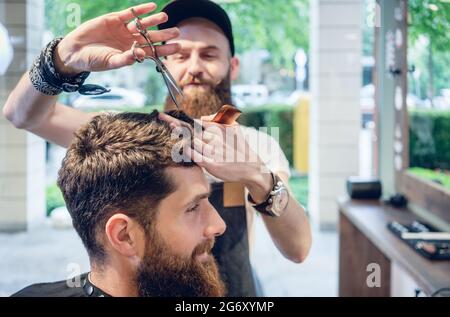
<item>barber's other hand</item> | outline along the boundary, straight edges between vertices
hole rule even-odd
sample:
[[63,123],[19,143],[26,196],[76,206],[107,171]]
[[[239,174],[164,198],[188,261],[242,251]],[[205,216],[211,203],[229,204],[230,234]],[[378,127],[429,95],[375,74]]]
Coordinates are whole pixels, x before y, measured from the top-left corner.
[[[58,44],[55,55],[55,64],[59,72],[67,76],[74,75],[84,71],[103,71],[131,65],[136,62],[130,48],[135,40],[140,44],[144,44],[145,40],[138,32],[133,21],[134,17],[130,8],[122,11],[107,14],[85,22],[70,33]],[[153,42],[164,42],[175,38],[179,35],[179,31],[176,27],[171,29],[149,31],[149,36]],[[148,28],[166,22],[168,18],[164,12],[141,18],[142,27]],[[162,57],[176,53],[179,49],[179,44],[174,43],[157,46],[157,53]],[[132,7],[139,16],[152,12],[157,8],[153,2]],[[150,48],[140,49],[135,50],[137,56],[141,58],[152,53]]]
[[210,174],[227,182],[241,182],[246,183],[253,180],[255,175],[258,179],[265,166],[259,157],[250,147],[242,132],[241,127],[238,123],[229,125],[219,124],[211,121],[215,114],[208,116],[203,116],[200,120],[195,119],[195,128],[192,128],[189,124],[171,116],[165,113],[159,113],[159,119],[168,122],[173,129],[180,128],[186,128],[184,136],[189,135],[192,139],[192,148],[186,148],[186,155],[200,166],[206,169]]
[[[252,150],[242,132],[241,126],[237,123],[230,125],[218,124],[210,121],[215,115],[202,117],[201,120],[196,120],[196,124],[201,125],[204,130],[196,128],[192,139],[193,143],[193,148],[186,148],[187,155],[195,162],[202,167],[212,175],[226,182],[239,182],[245,184],[256,203],[264,201],[273,186],[272,182],[272,178],[266,166],[257,154]],[[187,124],[164,113],[160,113],[159,118],[169,123],[172,128],[183,127],[188,127]],[[248,140],[254,142],[257,140]]]

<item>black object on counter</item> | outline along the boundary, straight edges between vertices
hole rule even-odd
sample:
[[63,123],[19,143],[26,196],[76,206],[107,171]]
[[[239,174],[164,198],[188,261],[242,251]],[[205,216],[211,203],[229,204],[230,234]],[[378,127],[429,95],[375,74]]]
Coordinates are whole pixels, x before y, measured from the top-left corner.
[[370,178],[354,177],[347,178],[347,184],[346,182],[348,195],[353,199],[372,199],[379,200],[382,194],[382,187],[381,183],[379,179]]
[[[441,234],[447,234],[443,232],[440,232],[428,224],[426,224],[416,221],[409,225],[404,225],[392,220],[387,226],[390,231],[400,239],[406,243],[418,253],[431,260],[450,260],[450,240],[438,236]],[[434,235],[437,238],[433,238]]]

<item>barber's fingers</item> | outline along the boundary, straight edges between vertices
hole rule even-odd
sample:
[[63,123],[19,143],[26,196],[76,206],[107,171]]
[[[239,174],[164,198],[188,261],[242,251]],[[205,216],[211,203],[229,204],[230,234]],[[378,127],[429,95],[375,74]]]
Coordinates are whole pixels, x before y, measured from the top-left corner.
[[226,126],[214,123],[210,124],[206,124],[206,122],[202,120],[194,119],[195,124],[198,126],[202,127],[202,131],[200,135],[200,138],[205,142],[209,144],[222,144],[225,142],[226,134]]
[[187,147],[185,151],[186,151],[186,155],[192,160],[200,166],[203,167],[208,168],[208,166],[214,164],[214,160],[205,156],[200,152],[199,152],[192,148],[188,147]]
[[206,129],[211,128],[210,130],[211,134],[223,134],[224,128],[224,126],[220,124],[203,120],[204,117],[201,118],[203,119],[194,119],[195,124],[202,127],[204,131],[205,130],[208,130]]
[[193,149],[200,153],[204,156],[210,158],[214,158],[214,156],[217,152],[219,149],[219,151],[221,150],[217,147],[210,144],[206,143],[201,140],[197,138],[194,138],[193,141]]
[[[180,44],[176,43],[172,43],[168,44],[160,45],[155,45],[155,48],[158,55],[160,57],[171,55],[177,53],[180,49],[181,48]],[[146,47],[141,47],[145,52],[147,57],[148,56],[153,56],[153,50],[148,46],[144,46]],[[136,35],[135,40],[139,43],[137,44],[144,45],[148,43],[141,37],[137,37]]]
[[234,142],[234,138],[241,133],[239,125],[225,125],[214,123],[209,124],[208,122],[202,121],[197,120],[196,123],[201,124],[202,128],[203,126],[202,140],[208,143],[213,144],[230,142]]
[[[133,42],[137,42],[138,46],[142,45],[147,44],[145,40],[139,35],[129,35],[131,36],[125,40],[130,44],[123,44],[118,47],[109,47],[113,50],[116,50],[116,52],[106,54],[106,51],[100,51],[96,52],[101,56],[103,55],[108,57],[107,64],[107,69],[114,69],[134,64],[136,61],[135,54],[138,60],[144,60],[145,57],[149,57],[153,56],[153,50],[148,46],[136,47],[134,50],[134,55],[132,50],[133,46]],[[171,55],[177,53],[180,49],[180,45],[177,43],[169,43],[171,44],[159,45],[155,45],[156,53],[161,57]],[[160,35],[164,37],[170,36],[171,31]]]
[[[233,139],[228,140],[227,136],[224,132],[225,130],[216,128],[218,127],[202,130],[203,129],[193,129],[191,125],[183,121],[173,117],[165,113],[159,113],[159,119],[169,123],[170,127],[173,129],[180,127],[188,128],[194,138],[217,149],[220,148],[224,148],[227,146],[226,142],[234,142],[231,144],[235,144]],[[201,127],[202,121],[195,120],[195,124]]]
[[[173,39],[174,39],[178,37],[180,33],[179,29],[177,27],[173,27],[171,28],[160,30],[155,30],[149,31],[147,32],[149,39],[153,42],[151,43],[166,42]],[[140,34],[138,35],[142,38]]]
[[180,44],[178,43],[169,43],[171,44],[167,44],[161,45],[156,47],[157,52],[160,58],[161,57],[172,55],[178,52],[181,48]]
[[[215,122],[214,119],[218,113],[217,111],[216,113],[209,115],[203,116],[202,115],[200,119],[203,123],[204,121],[206,125],[212,125],[216,124],[220,125],[224,127],[235,126],[239,126],[239,123],[234,120],[230,123],[223,123]],[[222,109],[218,111],[220,112]]]
[[[160,12],[160,13],[152,15],[149,16],[141,19],[139,21],[143,28],[145,29],[167,22],[168,18],[167,14],[163,12]],[[132,33],[137,33],[139,32],[136,25],[133,16],[132,20],[127,22],[126,25],[128,30]]]
[[[179,36],[179,29],[175,27],[171,28],[157,31],[148,31],[149,40],[153,43],[166,42]],[[156,49],[158,56],[164,56],[171,55],[178,52],[181,46],[177,43],[169,43],[171,44],[157,45],[153,45]],[[145,47],[141,47],[146,53],[147,56],[153,56],[153,52],[152,48],[148,45],[147,41],[139,33],[133,34],[134,40],[139,44]]]
[[169,123],[172,128],[177,127],[185,126],[185,122],[182,121],[167,114],[162,112],[160,112],[158,116],[159,119],[168,123]]
[[200,118],[202,119],[197,121],[201,121],[202,125],[206,128],[212,127],[214,126],[222,128],[220,129],[231,128],[236,128],[240,126],[239,123],[238,123],[235,121],[231,124],[216,123],[216,122],[211,121],[214,117],[216,115],[213,115],[209,116],[204,116]]
[[206,129],[202,134],[202,140],[206,143],[212,143],[219,142],[220,140],[219,136],[217,136],[217,135],[207,131]]
[[107,66],[106,64],[107,69],[115,69],[134,64],[136,62],[135,57],[135,56],[140,59],[144,58],[146,54],[144,50],[139,48],[136,48],[134,53],[136,54],[134,56],[131,50],[130,50],[120,53],[112,55],[107,61]]
[[157,6],[155,3],[151,2],[149,3],[143,4],[136,6],[130,7],[124,10],[120,11],[116,13],[120,18],[123,22],[127,22],[132,19],[134,19],[134,16],[131,10],[133,7],[133,9],[138,16],[142,15],[147,14],[154,11],[155,10]]
[[[115,69],[120,68],[126,66],[132,65],[136,62],[136,58],[142,60],[147,56],[151,55],[152,53],[150,48],[135,48],[134,55],[131,49],[120,53],[120,50],[115,54],[111,55],[107,61],[106,65],[107,69]],[[174,44],[169,44],[158,46],[157,45],[156,50],[159,56],[165,56],[173,54],[177,52],[180,48],[179,44],[173,43]]]
[[213,115],[201,116],[201,119],[199,120],[203,121],[207,121],[212,122],[212,120],[215,116],[217,114],[211,114]]

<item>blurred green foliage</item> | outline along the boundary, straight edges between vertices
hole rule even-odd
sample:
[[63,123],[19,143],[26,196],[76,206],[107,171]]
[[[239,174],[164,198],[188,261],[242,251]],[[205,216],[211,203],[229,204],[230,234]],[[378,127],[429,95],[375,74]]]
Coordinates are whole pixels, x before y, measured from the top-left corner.
[[[440,94],[441,90],[450,88],[450,69],[448,66],[450,62],[450,2],[446,1],[426,0],[408,0],[408,37],[410,50],[409,57],[410,59],[409,64],[414,64],[421,73],[419,80],[420,88],[413,92],[420,95],[423,99],[426,95],[429,99]],[[424,38],[427,42],[425,47],[426,51],[422,52],[419,44]],[[415,89],[412,85],[410,89]],[[412,83],[410,75],[410,84]]]
[[297,201],[307,208],[308,206],[308,178],[307,176],[304,176],[300,177],[292,177],[289,181],[289,185],[293,194]]
[[[309,0],[285,0],[281,1],[265,0],[239,0],[237,1],[218,1],[229,15],[233,25],[236,49],[238,55],[249,49],[267,49],[271,54],[272,64],[277,68],[294,69],[294,56],[297,49],[302,48],[307,52],[309,47]],[[81,23],[107,13],[122,10],[134,5],[145,3],[141,0],[60,0],[46,0],[46,27],[56,35],[61,36],[72,30],[71,24],[65,22],[77,3],[81,11]],[[158,6],[157,12],[170,0],[153,0]]]
[[46,206],[47,216],[49,216],[52,210],[58,207],[64,206],[65,202],[62,194],[59,188],[56,184],[47,185],[46,190]]
[[[305,208],[308,204],[308,178],[304,176],[302,177],[293,177],[289,180],[289,184],[291,189],[294,196]],[[46,187],[46,203],[47,217],[51,214],[52,210],[58,207],[64,206],[65,204],[62,194],[60,190],[55,183]]]
[[248,108],[244,109],[243,113],[239,119],[239,123],[246,126],[250,126],[260,130],[261,127],[268,128],[265,132],[273,136],[270,128],[279,128],[279,143],[287,158],[290,164],[293,165],[293,109],[291,106],[270,104],[264,106]]
[[448,189],[450,189],[450,172],[447,171],[433,170],[422,168],[415,167],[413,168],[408,169],[408,171],[415,175],[430,181],[435,182],[443,186]]
[[450,170],[450,111],[426,110],[409,110],[409,154],[411,167],[421,167],[431,169],[443,169]]
[[421,36],[425,36],[431,40],[433,48],[438,51],[447,51],[450,46],[450,3],[442,1],[428,0],[408,0],[409,25],[408,32],[411,39],[416,40]]

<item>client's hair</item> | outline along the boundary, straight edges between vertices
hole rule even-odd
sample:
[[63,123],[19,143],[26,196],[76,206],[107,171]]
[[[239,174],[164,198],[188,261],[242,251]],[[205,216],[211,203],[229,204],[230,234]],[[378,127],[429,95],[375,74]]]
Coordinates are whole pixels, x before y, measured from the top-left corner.
[[[86,248],[91,259],[98,263],[103,263],[106,255],[100,238],[107,221],[114,213],[121,212],[135,219],[147,230],[155,216],[155,209],[160,201],[175,190],[173,183],[165,171],[168,167],[184,166],[188,167],[196,165],[191,162],[176,163],[172,160],[171,153],[174,145],[181,140],[172,138],[172,131],[168,124],[158,119],[158,111],[150,114],[137,113],[103,114],[98,116],[77,131],[73,142],[68,149],[58,176],[58,183],[72,218],[74,226]],[[186,122],[190,119],[182,113],[171,113]]]

